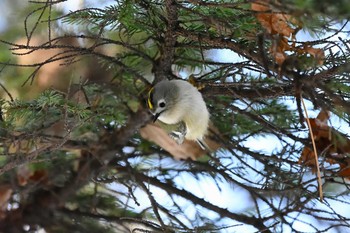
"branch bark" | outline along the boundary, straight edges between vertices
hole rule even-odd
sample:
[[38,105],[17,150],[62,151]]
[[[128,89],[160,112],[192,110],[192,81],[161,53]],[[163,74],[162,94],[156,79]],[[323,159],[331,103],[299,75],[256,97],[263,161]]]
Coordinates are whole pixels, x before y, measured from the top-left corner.
[[167,26],[164,36],[164,40],[163,45],[160,50],[161,51],[161,55],[159,59],[156,63],[154,67],[154,73],[155,77],[154,84],[172,75],[172,66],[174,58],[175,50],[175,46],[177,39],[176,28],[177,30],[178,21],[177,4],[175,0],[166,0],[165,3],[166,12]]

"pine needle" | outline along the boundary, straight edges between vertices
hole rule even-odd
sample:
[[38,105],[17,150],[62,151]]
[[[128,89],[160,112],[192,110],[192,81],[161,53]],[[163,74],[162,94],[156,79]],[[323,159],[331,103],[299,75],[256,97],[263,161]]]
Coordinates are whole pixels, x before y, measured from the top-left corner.
[[311,138],[312,143],[315,156],[315,161],[317,172],[317,177],[319,193],[320,200],[322,203],[323,199],[323,196],[322,183],[320,169],[319,165],[318,158],[317,150],[311,126],[308,114],[304,101],[302,95],[301,96],[301,100],[305,113],[309,131]]

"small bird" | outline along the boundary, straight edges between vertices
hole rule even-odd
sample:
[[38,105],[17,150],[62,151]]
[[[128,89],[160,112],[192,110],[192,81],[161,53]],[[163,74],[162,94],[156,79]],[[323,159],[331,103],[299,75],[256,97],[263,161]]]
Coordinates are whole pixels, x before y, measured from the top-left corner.
[[201,94],[195,87],[188,82],[183,80],[163,80],[155,85],[149,92],[147,103],[148,107],[154,116],[154,121],[158,120],[168,126],[172,128],[169,134],[177,143],[181,144],[185,138],[189,140],[196,140],[203,149],[207,149],[208,148],[203,139],[207,132],[209,123],[209,112]]

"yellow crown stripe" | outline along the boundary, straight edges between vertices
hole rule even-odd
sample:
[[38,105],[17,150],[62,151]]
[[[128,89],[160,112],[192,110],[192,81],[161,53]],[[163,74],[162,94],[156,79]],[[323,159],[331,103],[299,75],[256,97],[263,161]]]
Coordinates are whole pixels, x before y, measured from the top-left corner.
[[153,110],[151,109],[153,109],[153,105],[151,99],[151,95],[153,91],[154,88],[152,87],[149,92],[148,95],[147,106],[148,104],[149,109]]

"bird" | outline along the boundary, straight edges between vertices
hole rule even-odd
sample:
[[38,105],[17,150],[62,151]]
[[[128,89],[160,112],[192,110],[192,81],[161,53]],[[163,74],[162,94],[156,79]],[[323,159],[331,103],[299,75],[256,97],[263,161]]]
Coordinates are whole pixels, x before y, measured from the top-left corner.
[[150,90],[148,94],[147,105],[149,109],[154,116],[153,121],[158,121],[164,129],[168,131],[170,136],[179,144],[183,143],[184,139],[193,140],[198,142],[202,149],[207,149],[208,147],[204,141],[205,136],[208,132],[208,128],[210,115],[207,107],[202,95],[198,90],[198,89],[188,82],[180,79],[170,80],[165,79],[154,85]]

